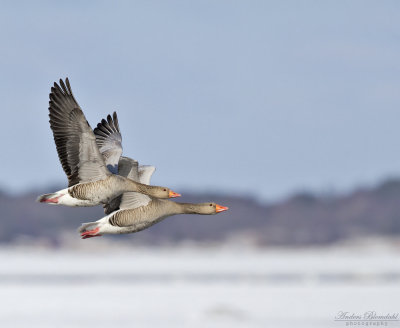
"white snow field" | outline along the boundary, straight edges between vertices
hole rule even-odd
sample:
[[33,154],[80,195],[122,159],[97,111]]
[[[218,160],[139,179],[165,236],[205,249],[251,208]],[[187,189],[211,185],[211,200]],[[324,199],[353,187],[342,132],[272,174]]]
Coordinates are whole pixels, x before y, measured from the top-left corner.
[[[15,248],[0,248],[0,327],[230,327],[346,327],[346,322],[333,321],[340,310],[356,314],[375,310],[379,315],[400,312],[400,248],[357,248],[351,247],[297,250],[265,250],[235,247],[194,248],[189,246],[180,248],[150,249],[142,248],[126,249],[98,248],[54,251],[39,249]],[[400,321],[387,321],[379,324],[390,327],[400,327]]]

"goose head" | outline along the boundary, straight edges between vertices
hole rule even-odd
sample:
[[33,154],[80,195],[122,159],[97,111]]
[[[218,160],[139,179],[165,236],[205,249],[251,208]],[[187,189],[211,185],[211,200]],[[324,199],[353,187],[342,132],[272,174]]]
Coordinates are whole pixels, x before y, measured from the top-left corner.
[[198,214],[208,215],[212,215],[228,210],[228,207],[222,206],[215,203],[201,203],[199,204],[186,204],[184,205],[186,214],[187,213]]
[[163,198],[161,199],[170,198],[174,198],[179,197],[182,195],[178,193],[177,193],[166,187],[154,187],[156,188],[151,188],[151,193],[150,191],[151,196],[155,197],[156,198]]

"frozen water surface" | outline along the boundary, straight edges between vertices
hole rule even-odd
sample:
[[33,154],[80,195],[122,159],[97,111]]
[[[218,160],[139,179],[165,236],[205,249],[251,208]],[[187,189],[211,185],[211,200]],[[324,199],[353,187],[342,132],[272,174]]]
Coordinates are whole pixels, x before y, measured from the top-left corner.
[[[400,312],[400,268],[399,253],[395,250],[382,249],[365,251],[359,249],[295,250],[277,250],[265,251],[250,249],[199,249],[181,248],[120,250],[91,250],[57,251],[17,249],[1,249],[0,254],[0,327],[215,327],[345,327],[345,322],[335,322],[334,317],[340,310],[359,314],[371,310],[381,314]],[[399,321],[388,322],[388,327],[400,327]]]

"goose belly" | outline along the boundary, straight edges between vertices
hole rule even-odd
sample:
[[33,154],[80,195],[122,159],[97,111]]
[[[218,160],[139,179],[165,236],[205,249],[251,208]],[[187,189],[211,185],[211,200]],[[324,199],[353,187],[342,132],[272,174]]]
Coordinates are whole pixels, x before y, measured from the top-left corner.
[[[78,184],[68,188],[68,192],[69,196],[77,201],[83,201],[83,204],[91,204],[93,205],[76,205],[79,206],[91,206],[109,202],[113,199],[118,196],[124,191],[121,187],[117,185],[113,179],[109,177],[105,180]],[[69,198],[68,201],[72,201]]]
[[105,218],[107,223],[107,227],[105,233],[120,234],[135,233],[144,230],[166,218],[169,215],[161,216],[154,211],[149,211],[148,207],[144,206],[139,208],[133,209],[126,209],[120,210],[110,214]]
[[69,206],[94,206],[99,204],[99,202],[97,201],[89,200],[79,199],[72,197],[68,192],[58,199],[59,204]]
[[72,196],[71,197],[70,190],[72,188],[66,188],[55,193],[54,195],[57,199],[56,203],[57,205],[74,206],[94,206],[99,204],[99,202],[91,200],[79,199]]

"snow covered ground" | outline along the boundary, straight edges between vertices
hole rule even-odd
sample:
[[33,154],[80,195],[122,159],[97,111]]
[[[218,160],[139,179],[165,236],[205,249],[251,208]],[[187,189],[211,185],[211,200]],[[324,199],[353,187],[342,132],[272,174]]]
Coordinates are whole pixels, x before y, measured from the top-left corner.
[[[153,249],[113,249],[61,250],[55,251],[24,248],[15,249],[5,248],[0,249],[0,327],[234,327],[345,327],[347,323],[333,321],[338,312],[361,313],[374,310],[379,314],[400,313],[400,248],[339,247],[335,248],[298,250],[263,250],[231,247],[198,248],[192,247]],[[400,321],[389,321],[387,327],[400,327]]]

